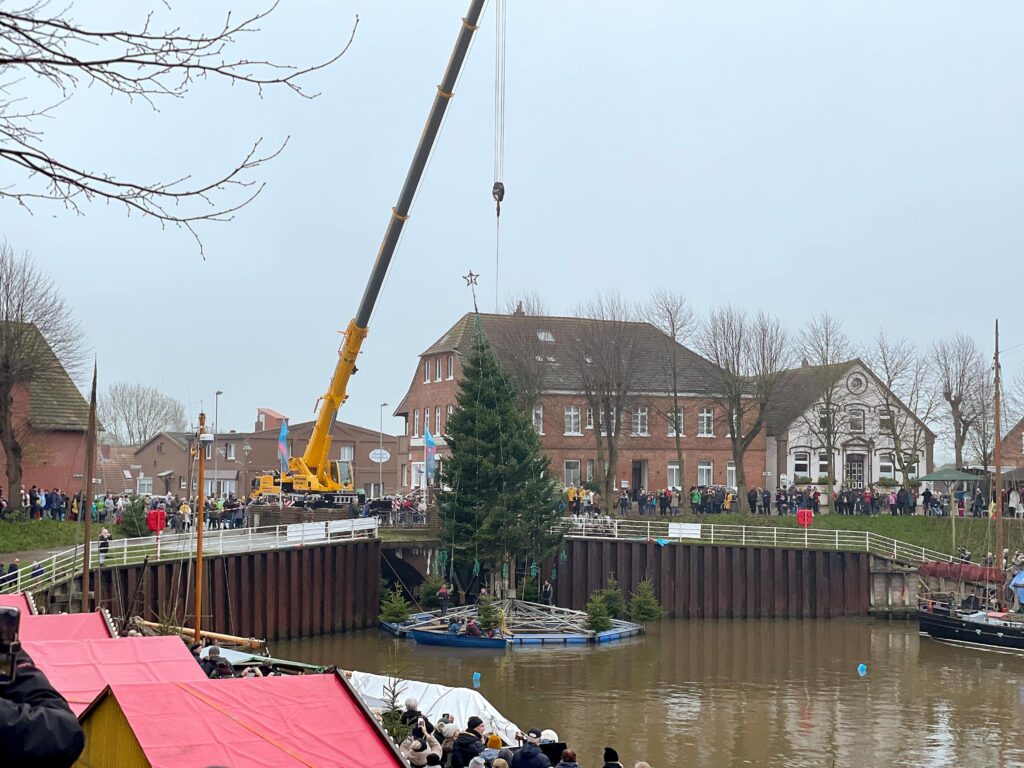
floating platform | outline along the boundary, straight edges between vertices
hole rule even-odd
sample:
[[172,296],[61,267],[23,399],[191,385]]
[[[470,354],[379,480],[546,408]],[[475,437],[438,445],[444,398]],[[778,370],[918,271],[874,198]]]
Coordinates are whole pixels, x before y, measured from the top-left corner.
[[[522,645],[547,645],[604,644],[641,634],[644,630],[643,625],[613,618],[611,629],[597,633],[587,628],[588,615],[584,612],[519,600],[496,601],[495,606],[501,613],[500,638],[480,638],[450,633],[447,628],[452,619],[457,619],[464,625],[470,618],[477,619],[476,604],[450,609],[444,617],[437,611],[418,614],[400,625],[381,623],[382,629],[398,636],[408,636],[422,644],[461,647],[498,647]],[[481,640],[491,641],[492,645],[482,644]]]
[[379,621],[379,628],[384,631],[397,637],[406,637],[410,628],[416,625],[429,620],[437,618],[439,612],[422,612],[411,615],[407,620],[401,623]]

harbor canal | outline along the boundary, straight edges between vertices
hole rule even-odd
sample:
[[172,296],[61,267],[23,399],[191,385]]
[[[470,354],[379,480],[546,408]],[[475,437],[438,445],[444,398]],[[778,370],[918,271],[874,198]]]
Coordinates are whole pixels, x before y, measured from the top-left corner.
[[[1024,766],[1024,657],[951,647],[918,636],[916,622],[885,622],[861,619],[830,620],[668,621],[651,626],[646,636],[603,647],[522,647],[494,652],[420,646],[372,631],[273,643],[272,651],[280,657],[382,673],[392,668],[409,679],[471,687],[473,672],[481,672],[481,692],[503,713],[522,728],[552,727],[579,753],[581,767],[599,766],[603,746],[616,746],[625,766],[643,758],[657,768],[680,766],[945,766],[979,765]],[[862,678],[857,669],[862,662],[869,668]]]

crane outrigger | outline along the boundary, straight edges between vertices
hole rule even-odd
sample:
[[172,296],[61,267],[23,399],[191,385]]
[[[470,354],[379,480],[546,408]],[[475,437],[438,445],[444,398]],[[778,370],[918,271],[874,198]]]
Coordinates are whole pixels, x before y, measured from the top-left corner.
[[354,492],[351,462],[330,460],[329,455],[336,416],[347,395],[348,382],[356,370],[356,360],[368,332],[368,325],[414,198],[440,129],[484,6],[485,0],[471,0],[435,98],[388,225],[356,314],[348,323],[328,390],[320,399],[316,422],[303,455],[289,458],[287,471],[266,473],[253,480],[252,497],[296,495],[315,498],[318,506],[339,506],[349,503]]

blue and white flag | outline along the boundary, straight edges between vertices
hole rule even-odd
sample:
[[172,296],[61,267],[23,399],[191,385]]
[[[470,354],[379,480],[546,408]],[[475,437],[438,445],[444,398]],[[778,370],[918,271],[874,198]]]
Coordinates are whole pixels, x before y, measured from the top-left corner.
[[288,455],[287,439],[288,426],[286,421],[282,421],[281,427],[278,440],[278,451],[280,455],[281,467],[281,472],[283,476],[287,471]]
[[427,481],[432,481],[436,472],[436,443],[428,428],[426,428],[424,438],[424,450],[425,470]]

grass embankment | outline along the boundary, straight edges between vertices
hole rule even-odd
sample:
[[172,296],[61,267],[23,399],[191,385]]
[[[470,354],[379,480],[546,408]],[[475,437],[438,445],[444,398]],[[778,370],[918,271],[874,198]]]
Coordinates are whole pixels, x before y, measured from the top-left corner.
[[[886,514],[870,516],[857,516],[830,514],[821,514],[814,518],[812,530],[837,530],[866,531],[948,554],[953,554],[951,519],[922,516],[893,516]],[[721,525],[757,525],[775,527],[799,528],[794,516],[767,516],[743,514],[711,514],[702,516],[686,514],[667,518],[647,516],[643,517],[631,516],[631,520],[664,520]],[[987,518],[956,518],[957,546],[964,545],[971,551],[974,561],[978,562],[986,553],[995,549],[995,522]],[[1004,545],[1012,553],[1018,550],[1024,551],[1024,520],[1004,518]]]
[[439,532],[435,529],[413,528],[380,528],[379,533],[380,537],[383,542],[422,542],[437,541],[439,538]]
[[[18,522],[0,522],[0,553],[17,553],[67,549],[81,543],[84,538],[84,524],[77,522],[63,522],[51,520],[30,520]],[[124,535],[120,526],[106,525],[114,538],[120,538]],[[104,524],[94,523],[92,527],[92,539],[98,539]]]

